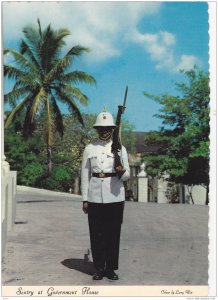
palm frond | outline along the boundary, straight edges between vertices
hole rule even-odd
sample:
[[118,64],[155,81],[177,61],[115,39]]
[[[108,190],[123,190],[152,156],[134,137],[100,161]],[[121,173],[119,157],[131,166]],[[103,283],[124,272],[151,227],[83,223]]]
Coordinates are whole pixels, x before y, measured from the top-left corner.
[[36,50],[39,50],[40,48],[40,36],[38,31],[35,27],[31,26],[27,26],[25,27],[24,27],[23,31],[25,38],[28,42],[28,43],[31,47],[32,48]]
[[20,51],[22,55],[24,54],[28,55],[27,56],[30,60],[31,61],[36,65],[38,69],[40,69],[40,65],[38,60],[39,58],[38,54],[34,48],[29,46],[26,41],[22,40],[20,46]]
[[39,18],[37,18],[38,29],[40,37],[42,36],[41,24]]
[[16,63],[20,66],[25,70],[27,69],[29,72],[31,68],[33,71],[35,68],[34,64],[32,62],[19,52],[13,49],[10,49],[8,48],[4,50],[4,55],[8,54],[8,53],[12,54],[12,55],[14,58]]
[[82,105],[86,106],[88,103],[88,97],[84,94],[77,88],[73,86],[65,84],[63,84],[61,88],[61,90],[68,92],[70,97],[79,101]]
[[4,66],[4,76],[5,76],[11,79],[19,79],[26,75],[27,73],[13,66],[5,65]]
[[62,115],[60,110],[53,95],[51,95],[51,98],[53,109],[55,120],[55,126],[58,133],[59,133],[62,139],[64,132],[64,127]]
[[68,52],[63,58],[58,60],[57,62],[50,71],[48,75],[47,76],[47,80],[50,81],[56,77],[57,77],[57,73],[59,75],[65,69],[71,65],[72,61],[74,56],[79,56],[81,55],[83,51],[89,52],[91,50],[88,48],[86,48],[79,45],[72,47]]
[[77,45],[73,47],[68,51],[67,55],[79,56],[84,52],[90,52],[91,50],[90,48],[84,47],[80,45]]
[[42,85],[42,82],[40,77],[38,75],[40,74],[36,74],[33,72],[31,72],[27,74],[24,76],[20,78],[22,79],[17,80],[14,85],[13,90],[21,88],[29,88],[29,92],[30,91],[34,92],[33,91],[37,90],[38,87]]
[[63,82],[76,83],[82,83],[80,82],[91,84],[96,84],[96,82],[95,78],[85,72],[81,71],[75,71],[68,73],[60,76],[60,80]]
[[58,77],[63,71],[63,70],[71,65],[72,61],[72,57],[70,55],[66,55],[65,57],[59,60],[58,61],[55,65],[46,76],[45,79],[45,83],[47,84]]
[[34,119],[37,113],[40,109],[45,101],[46,97],[46,95],[45,91],[43,87],[41,87],[37,94],[36,94],[32,103],[31,106],[29,114],[31,121],[33,122]]
[[30,113],[32,103],[30,102],[27,108],[24,121],[22,132],[22,134],[24,138],[24,139],[28,139],[33,133],[36,127],[35,120],[31,120]]
[[29,87],[30,90],[32,90],[36,87],[41,84],[39,76],[39,74],[34,72],[25,72],[13,66],[4,65],[4,76],[5,76],[11,79],[16,79],[16,82],[13,88],[13,90],[21,88]]
[[30,102],[30,97],[31,99],[30,95],[27,95],[12,111],[8,116],[5,123],[5,128],[7,128],[14,119],[17,113],[22,110],[25,105],[26,105],[29,100]]
[[55,88],[56,92],[60,100],[61,100],[68,105],[68,107],[72,114],[75,115],[79,122],[83,125],[84,125],[83,119],[79,109],[68,93],[58,88]]
[[69,35],[69,31],[65,29],[61,30],[61,29],[57,32],[51,29],[50,25],[45,29],[47,30],[43,31],[41,42],[41,52],[40,50],[42,68],[46,70],[46,74],[47,73],[51,70],[53,66],[55,61],[57,60],[60,53],[62,46],[66,44],[65,43],[63,39],[66,35]]
[[57,30],[53,30],[50,24],[42,31],[40,20],[37,19],[37,27],[27,26],[23,29],[24,36],[21,41],[20,46],[20,52],[14,49],[8,48],[4,50],[4,54],[10,54],[15,59],[10,66],[6,65],[4,68],[4,75],[16,81],[12,90],[5,95],[5,101],[10,103],[15,106],[17,101],[19,103],[12,111],[7,118],[5,126],[8,126],[20,110],[25,109],[25,118],[23,128],[23,133],[26,138],[32,134],[37,124],[43,120],[48,146],[54,142],[55,130],[62,136],[64,131],[63,119],[59,108],[56,99],[61,101],[68,105],[69,109],[83,125],[83,119],[79,109],[76,104],[78,100],[83,105],[87,105],[88,101],[88,97],[77,88],[71,85],[81,83],[96,84],[96,80],[88,74],[82,71],[66,72],[67,68],[71,66],[74,58],[82,55],[82,53],[91,51],[90,49],[79,45],[72,47],[63,58],[61,54],[62,48],[65,43],[65,39],[70,33],[69,29],[63,28]]
[[23,88],[14,89],[10,92],[4,95],[4,101],[5,103],[9,103],[10,105],[14,106],[16,105],[16,101],[19,100],[20,97],[27,93],[29,93],[29,87],[21,87]]
[[64,43],[63,38],[69,35],[70,35],[70,31],[66,28],[62,28],[60,29],[55,33],[56,39],[58,42],[62,41],[65,45],[65,41]]

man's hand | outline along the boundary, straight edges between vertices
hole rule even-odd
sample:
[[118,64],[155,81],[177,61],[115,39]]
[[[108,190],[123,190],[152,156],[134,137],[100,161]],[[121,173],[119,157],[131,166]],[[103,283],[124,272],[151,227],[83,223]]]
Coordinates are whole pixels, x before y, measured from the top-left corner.
[[121,166],[117,166],[116,168],[116,172],[118,176],[119,180],[125,172],[126,170],[122,168],[124,167]]
[[84,213],[87,214],[88,212],[88,202],[87,201],[83,201],[83,207],[82,208]]

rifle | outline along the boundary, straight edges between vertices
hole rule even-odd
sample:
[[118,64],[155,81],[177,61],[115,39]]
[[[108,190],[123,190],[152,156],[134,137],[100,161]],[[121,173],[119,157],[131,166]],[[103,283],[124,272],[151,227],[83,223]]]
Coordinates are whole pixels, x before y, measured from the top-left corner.
[[120,139],[120,133],[121,117],[126,107],[125,106],[128,91],[128,87],[127,85],[125,92],[124,101],[123,105],[119,105],[118,107],[118,111],[116,119],[116,126],[113,132],[111,151],[114,155],[114,168],[117,173],[118,173],[118,176],[120,179],[125,172],[125,168],[124,170],[119,153],[121,151],[122,145]]

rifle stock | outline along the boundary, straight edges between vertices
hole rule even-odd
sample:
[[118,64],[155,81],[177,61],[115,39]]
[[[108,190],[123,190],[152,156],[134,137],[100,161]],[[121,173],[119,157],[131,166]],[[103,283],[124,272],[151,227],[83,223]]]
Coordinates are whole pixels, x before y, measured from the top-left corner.
[[128,87],[127,85],[125,92],[124,101],[123,105],[119,105],[118,107],[118,111],[116,119],[116,126],[113,132],[111,151],[114,155],[114,166],[115,170],[118,174],[119,178],[123,175],[125,171],[122,164],[119,153],[120,152],[122,147],[120,139],[120,132],[121,118],[123,113],[124,113],[127,96],[128,91]]

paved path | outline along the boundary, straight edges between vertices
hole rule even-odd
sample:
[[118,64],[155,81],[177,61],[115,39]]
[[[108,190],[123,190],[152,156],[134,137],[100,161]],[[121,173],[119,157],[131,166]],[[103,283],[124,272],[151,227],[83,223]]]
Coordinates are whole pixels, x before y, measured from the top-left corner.
[[87,216],[82,212],[80,198],[67,195],[44,192],[39,193],[35,190],[17,192],[17,217],[13,232],[10,232],[2,266],[2,286],[47,285],[59,286],[66,285],[172,285],[207,285],[208,273],[208,230],[207,226],[208,220],[208,207],[176,204],[161,204],[126,202],[120,249],[120,267],[118,273],[121,279],[116,282],[112,282],[105,278],[101,281],[94,282],[90,275],[94,272],[88,249],[90,248],[89,240]]

